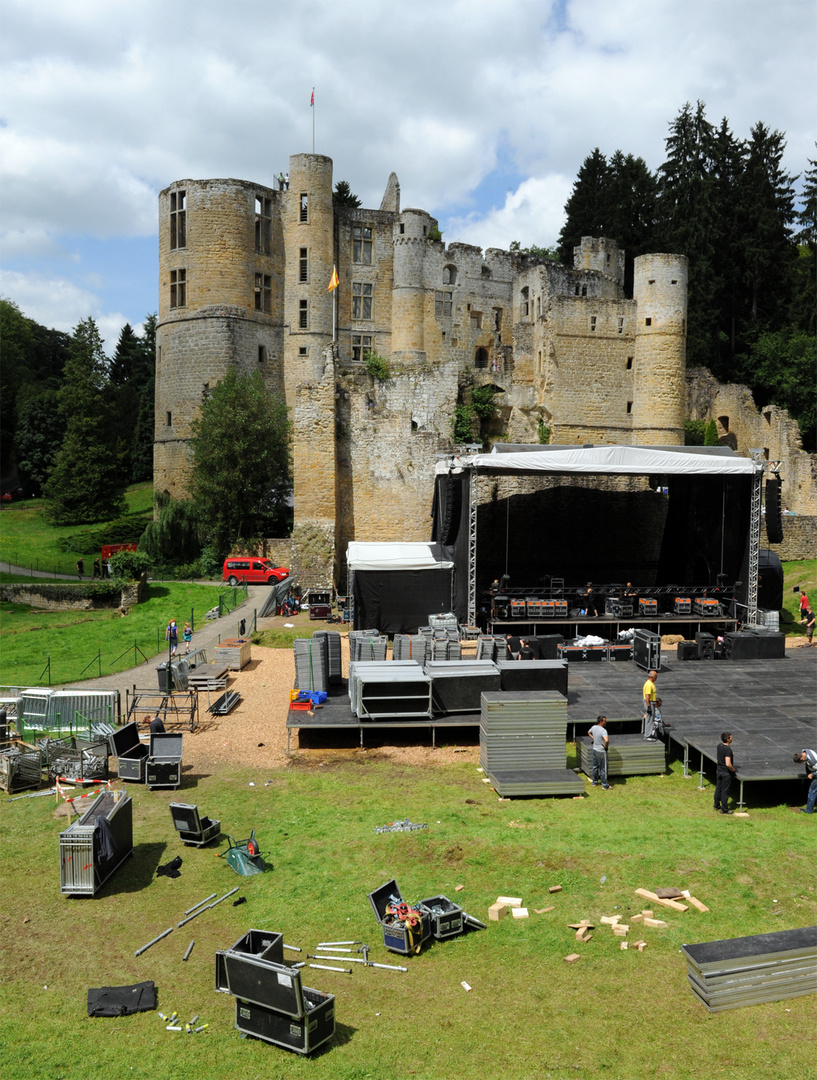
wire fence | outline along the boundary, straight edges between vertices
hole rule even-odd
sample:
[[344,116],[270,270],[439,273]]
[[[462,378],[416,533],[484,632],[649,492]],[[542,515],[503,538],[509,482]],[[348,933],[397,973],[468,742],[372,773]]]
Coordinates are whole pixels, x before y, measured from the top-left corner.
[[[167,627],[163,625],[155,627],[155,638],[152,633],[135,638],[123,648],[121,639],[110,653],[103,653],[101,646],[92,654],[61,656],[44,653],[35,659],[10,660],[4,656],[0,668],[0,697],[4,687],[50,686],[66,684],[110,676],[154,661],[159,662],[167,659],[170,647],[167,637]],[[199,633],[208,625],[208,616],[212,615],[213,623],[228,616],[247,599],[248,590],[245,583],[219,593],[218,602],[206,613],[199,613],[198,630],[195,610],[191,607],[188,621],[194,634]],[[253,633],[257,627],[257,610],[235,621],[229,619],[222,625],[219,621],[212,641],[215,646],[223,640]],[[178,646],[183,645],[182,628],[178,628]]]

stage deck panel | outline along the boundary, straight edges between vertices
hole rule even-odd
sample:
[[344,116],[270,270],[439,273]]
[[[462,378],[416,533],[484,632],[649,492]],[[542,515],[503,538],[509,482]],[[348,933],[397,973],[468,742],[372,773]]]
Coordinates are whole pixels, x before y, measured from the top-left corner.
[[500,797],[534,795],[580,795],[584,793],[584,781],[570,769],[530,769],[493,770],[487,774]]
[[[610,737],[607,767],[608,777],[646,775],[666,772],[666,748],[663,742],[651,742],[644,739],[642,735],[619,734]],[[593,767],[592,741],[587,735],[576,739],[580,767],[585,774],[592,777]]]

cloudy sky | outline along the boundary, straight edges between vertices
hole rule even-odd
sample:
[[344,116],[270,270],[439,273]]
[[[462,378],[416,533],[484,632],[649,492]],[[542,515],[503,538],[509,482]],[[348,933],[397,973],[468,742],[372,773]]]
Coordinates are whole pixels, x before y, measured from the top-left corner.
[[582,161],[597,146],[607,155],[617,149],[642,156],[653,170],[662,163],[668,126],[686,101],[702,100],[713,124],[725,116],[739,138],[758,121],[787,133],[787,169],[798,174],[815,155],[816,0],[434,0],[0,0],[0,292],[38,322],[67,331],[88,314],[96,318],[110,351],[125,320],[136,326],[157,307],[157,193],[172,180],[229,176],[271,185],[291,153],[310,152],[315,122],[315,150],[334,158],[334,180],[347,179],[365,206],[378,207],[390,172],[399,174],[403,207],[422,207],[438,217],[446,241],[461,240],[485,247],[555,243],[563,220],[563,207]]

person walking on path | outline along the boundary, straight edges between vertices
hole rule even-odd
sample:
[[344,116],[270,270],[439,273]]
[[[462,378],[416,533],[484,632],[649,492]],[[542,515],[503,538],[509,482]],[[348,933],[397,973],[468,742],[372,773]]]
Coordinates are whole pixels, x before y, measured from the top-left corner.
[[644,711],[643,716],[643,735],[644,739],[655,741],[655,721],[657,694],[656,686],[657,672],[654,668],[648,672],[648,677],[643,685],[642,694]]
[[190,622],[186,622],[183,631],[183,639],[185,643],[185,654],[189,654],[193,633]]
[[794,763],[805,763],[806,776],[810,783],[807,798],[807,804],[805,808],[798,808],[798,812],[811,814],[815,812],[815,805],[817,801],[817,752],[811,749],[805,749],[793,755]]
[[813,638],[815,627],[815,613],[808,608],[805,613],[804,618],[800,621],[805,623],[807,635],[807,646],[811,647],[813,643]]
[[609,789],[607,766],[608,759],[609,739],[606,729],[607,719],[605,715],[598,715],[596,724],[589,729],[588,735],[592,739],[593,761],[592,776],[591,780],[592,786],[598,786],[600,782],[603,790]]
[[178,642],[178,628],[175,619],[171,619],[166,629],[166,640],[168,641],[170,649],[170,655],[172,656],[176,654]]
[[714,800],[714,810],[723,814],[729,814],[733,813],[728,808],[728,798],[732,777],[736,772],[732,747],[732,734],[728,732],[722,732],[721,741],[717,748],[716,782]]
[[81,581],[84,575],[84,562],[82,558],[77,560],[76,565],[79,579]]

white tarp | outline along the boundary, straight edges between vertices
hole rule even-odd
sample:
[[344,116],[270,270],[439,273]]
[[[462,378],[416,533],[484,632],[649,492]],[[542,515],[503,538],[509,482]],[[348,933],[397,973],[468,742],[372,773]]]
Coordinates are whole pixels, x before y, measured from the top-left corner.
[[449,570],[453,568],[453,562],[444,560],[441,546],[437,543],[415,542],[349,542],[347,549],[347,557],[349,569],[357,571],[404,570]]
[[[730,475],[752,475],[759,467],[751,460],[734,454],[690,452],[681,447],[663,449],[652,447],[622,446],[550,447],[539,450],[505,453],[480,454],[454,459],[453,468],[474,468],[480,471],[519,473],[605,474],[618,475]],[[437,473],[449,473],[452,464],[440,462],[437,467]]]

